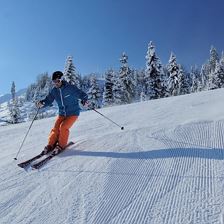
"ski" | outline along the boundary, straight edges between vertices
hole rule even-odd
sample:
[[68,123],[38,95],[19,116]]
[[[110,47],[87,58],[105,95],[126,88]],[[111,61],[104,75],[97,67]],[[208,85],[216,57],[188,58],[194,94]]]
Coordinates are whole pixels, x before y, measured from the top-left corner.
[[17,165],[22,168],[26,168],[28,166],[34,161],[40,158],[46,154],[42,154],[44,153],[42,151],[41,153],[37,155],[30,159],[18,164]]
[[70,146],[74,144],[74,142],[69,142],[64,149],[60,151],[57,153],[54,152],[54,151],[48,156],[44,159],[30,166],[34,169],[38,169],[40,168],[55,156],[59,154],[65,150]]
[[[47,154],[42,151],[41,153],[28,160],[25,161],[18,164],[17,165],[22,168],[28,168],[26,167],[30,166],[31,163],[36,160],[48,154],[49,152]],[[56,145],[57,144],[55,144],[54,149]]]

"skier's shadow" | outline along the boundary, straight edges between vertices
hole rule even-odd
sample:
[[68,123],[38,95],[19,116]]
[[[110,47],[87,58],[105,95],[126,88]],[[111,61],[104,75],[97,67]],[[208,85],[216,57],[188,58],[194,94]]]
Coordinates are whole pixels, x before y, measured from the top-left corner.
[[147,151],[125,152],[117,152],[97,151],[85,150],[85,151],[74,149],[70,149],[61,154],[60,156],[64,157],[73,156],[94,157],[104,157],[120,159],[144,159],[144,160],[168,158],[174,158],[178,157],[183,158],[201,158],[208,159],[223,160],[224,158],[224,149],[214,148],[213,149],[207,148],[170,148],[168,149],[159,149]]

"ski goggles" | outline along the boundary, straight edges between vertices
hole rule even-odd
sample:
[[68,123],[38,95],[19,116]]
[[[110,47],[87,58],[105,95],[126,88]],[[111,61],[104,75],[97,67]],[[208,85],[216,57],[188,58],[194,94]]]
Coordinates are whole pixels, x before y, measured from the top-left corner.
[[59,84],[62,80],[63,79],[56,79],[51,81],[53,82],[51,83],[55,84]]

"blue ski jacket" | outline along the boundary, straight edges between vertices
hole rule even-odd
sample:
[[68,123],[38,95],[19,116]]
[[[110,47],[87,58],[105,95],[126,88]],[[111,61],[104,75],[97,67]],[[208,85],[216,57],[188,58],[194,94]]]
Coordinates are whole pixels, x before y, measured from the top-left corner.
[[67,82],[63,80],[62,82],[62,86],[59,88],[54,87],[46,97],[45,99],[40,101],[45,106],[43,107],[51,106],[54,100],[57,102],[59,109],[59,115],[66,116],[73,116],[71,115],[79,116],[81,110],[79,106],[79,98],[83,103],[87,101],[88,97],[86,93],[85,93],[79,89],[74,85],[72,85]]

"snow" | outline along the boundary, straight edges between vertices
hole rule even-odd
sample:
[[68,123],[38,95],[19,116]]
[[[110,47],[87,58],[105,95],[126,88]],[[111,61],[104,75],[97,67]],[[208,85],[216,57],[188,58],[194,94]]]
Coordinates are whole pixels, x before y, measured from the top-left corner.
[[[30,122],[0,127],[0,224],[12,223],[33,224],[46,223],[50,224],[63,223],[151,223],[155,224],[166,223],[224,223],[224,159],[223,149],[224,143],[224,105],[223,101],[224,89],[187,95],[120,106],[104,108],[99,111],[125,128],[123,131],[93,111],[82,112],[78,121],[71,130],[70,139],[75,141],[75,145],[50,161],[40,171],[30,170],[26,171],[16,166],[17,162],[13,160],[29,126]],[[46,143],[48,134],[54,122],[54,117],[35,121],[22,150],[18,158],[18,162],[25,160],[40,152]]]

